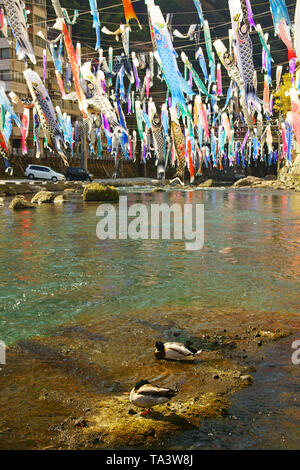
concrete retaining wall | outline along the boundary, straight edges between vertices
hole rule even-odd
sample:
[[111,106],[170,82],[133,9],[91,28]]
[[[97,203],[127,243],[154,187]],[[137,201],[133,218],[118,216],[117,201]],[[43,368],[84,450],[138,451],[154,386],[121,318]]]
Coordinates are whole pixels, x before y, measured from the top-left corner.
[[[52,157],[42,158],[38,159],[25,157],[16,156],[11,158],[10,161],[12,164],[14,171],[13,177],[24,177],[24,173],[26,168],[29,164],[42,165],[50,167],[55,171],[65,174],[66,168],[60,158]],[[88,169],[90,173],[94,175],[95,178],[111,178],[114,171],[114,161],[111,159],[99,159],[97,160],[92,160],[88,161]],[[139,168],[137,164],[132,161],[126,161],[120,160],[119,171],[118,177],[126,178],[132,178],[140,176],[144,176],[139,174]],[[0,178],[3,179],[11,177],[6,174],[2,159],[0,159]],[[74,159],[69,161],[69,166],[80,167],[81,165],[80,159]]]

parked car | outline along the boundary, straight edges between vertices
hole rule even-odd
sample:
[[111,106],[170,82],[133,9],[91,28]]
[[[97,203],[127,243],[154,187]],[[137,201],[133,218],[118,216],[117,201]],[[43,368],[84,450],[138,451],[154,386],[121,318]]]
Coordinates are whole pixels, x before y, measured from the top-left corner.
[[50,180],[54,182],[61,181],[65,180],[65,176],[61,174],[56,172],[50,168],[45,166],[37,165],[30,165],[26,168],[25,172],[25,176],[33,180],[33,179],[37,179]]
[[83,168],[73,167],[68,167],[66,170],[66,179],[69,181],[88,181],[92,182],[93,178],[93,175],[92,175]]

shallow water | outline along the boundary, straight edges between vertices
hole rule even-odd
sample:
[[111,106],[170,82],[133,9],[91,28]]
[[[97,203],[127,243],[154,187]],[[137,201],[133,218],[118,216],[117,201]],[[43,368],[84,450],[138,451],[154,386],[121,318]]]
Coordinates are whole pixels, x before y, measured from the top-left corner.
[[205,203],[205,248],[197,253],[184,251],[184,243],[180,241],[99,241],[96,236],[96,225],[99,220],[96,216],[97,204],[84,204],[78,199],[63,207],[53,206],[40,206],[37,210],[12,213],[6,208],[0,210],[1,269],[0,274],[1,293],[0,308],[0,339],[9,342],[39,334],[44,334],[55,325],[73,320],[79,315],[123,314],[121,312],[165,305],[193,304],[213,308],[247,309],[263,312],[277,312],[288,321],[299,322],[300,230],[300,193],[252,191],[214,190],[182,193],[178,192],[150,194],[129,194],[129,203],[141,202],[148,205],[152,202],[167,202],[183,204],[188,202]]
[[[11,343],[38,335],[52,334],[59,325],[86,321],[112,315],[114,324],[126,313],[135,318],[135,311],[166,307],[169,311],[180,305],[200,307],[199,325],[204,329],[216,329],[229,324],[240,325],[242,312],[251,323],[252,315],[270,325],[277,322],[294,330],[295,339],[300,339],[300,306],[299,297],[300,257],[300,194],[295,192],[220,189],[216,190],[144,193],[130,189],[122,192],[128,194],[129,204],[142,203],[149,207],[151,203],[201,203],[205,205],[205,246],[200,252],[186,252],[182,241],[99,241],[96,236],[96,226],[99,220],[96,216],[97,204],[86,204],[77,196],[64,206],[39,206],[35,211],[11,212],[6,208],[0,208],[1,283],[0,312],[0,340]],[[299,376],[300,368],[291,364],[291,339],[268,348],[265,361],[258,369],[255,379],[255,386],[233,396],[231,414],[226,420],[206,423],[197,434],[189,433],[168,444],[180,448],[298,448],[300,437]],[[212,310],[216,314],[212,323]]]

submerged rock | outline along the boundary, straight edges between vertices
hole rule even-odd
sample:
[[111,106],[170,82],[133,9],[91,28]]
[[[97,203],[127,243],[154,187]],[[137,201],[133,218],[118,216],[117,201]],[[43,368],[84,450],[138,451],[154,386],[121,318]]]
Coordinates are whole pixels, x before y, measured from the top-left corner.
[[285,338],[291,335],[292,333],[287,331],[279,330],[278,330],[274,332],[268,331],[260,331],[259,333],[259,337],[265,338],[270,340],[273,341],[277,341],[280,339]]
[[11,202],[9,206],[9,209],[14,210],[30,209],[34,209],[37,207],[32,204],[24,199],[24,196],[16,196]]
[[53,203],[56,196],[53,192],[47,191],[40,191],[32,198],[31,202],[34,203],[40,204],[47,203]]
[[111,186],[104,186],[98,183],[92,183],[87,185],[84,189],[83,196],[84,201],[97,201],[118,202],[119,200],[119,192],[115,187]]

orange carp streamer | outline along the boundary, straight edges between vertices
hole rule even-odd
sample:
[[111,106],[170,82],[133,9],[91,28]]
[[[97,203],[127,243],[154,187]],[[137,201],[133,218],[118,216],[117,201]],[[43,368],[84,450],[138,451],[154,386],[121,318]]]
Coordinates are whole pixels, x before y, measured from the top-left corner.
[[76,54],[66,25],[63,21],[62,23],[62,31],[64,34],[65,44],[72,70],[73,74],[73,78],[78,99],[79,105],[80,110],[84,118],[88,117],[87,116],[87,104],[85,96],[80,84],[80,73],[79,66],[77,62]]
[[125,17],[127,25],[129,26],[129,22],[131,19],[135,19],[138,23],[141,30],[142,29],[141,25],[137,17],[132,4],[131,0],[122,0],[123,2]]

